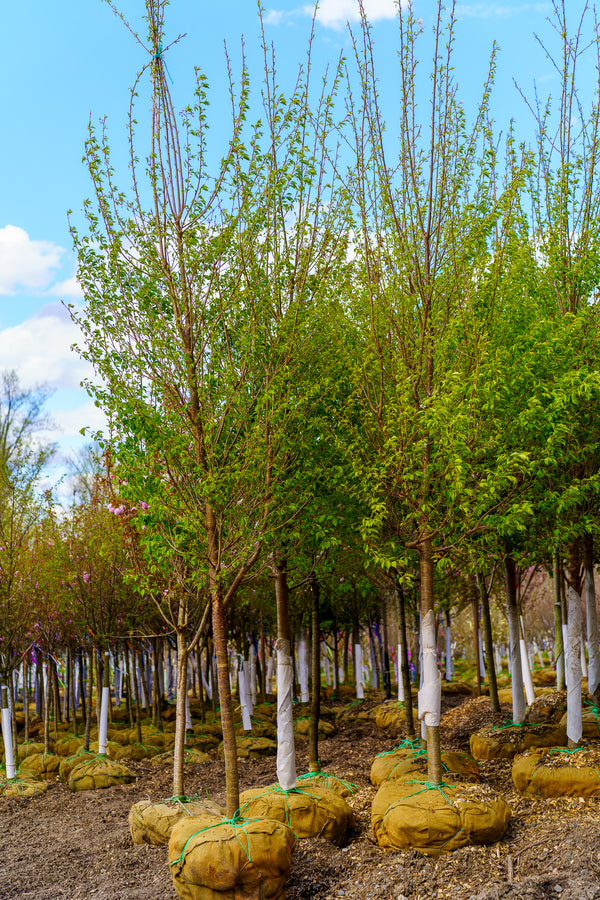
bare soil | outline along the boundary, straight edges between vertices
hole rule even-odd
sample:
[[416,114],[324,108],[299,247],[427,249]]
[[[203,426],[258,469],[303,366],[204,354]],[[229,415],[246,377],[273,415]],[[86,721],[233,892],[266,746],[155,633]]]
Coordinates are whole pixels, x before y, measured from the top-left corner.
[[[431,860],[415,851],[383,852],[371,841],[370,804],[375,792],[368,779],[374,754],[395,747],[402,735],[383,731],[370,722],[340,723],[336,735],[320,743],[321,762],[325,769],[354,783],[358,788],[350,801],[356,813],[356,825],[346,846],[338,848],[319,838],[298,842],[287,891],[287,900],[338,900],[426,900],[449,897],[455,900],[600,900],[600,800],[567,799],[544,801],[519,795],[512,786],[510,761],[491,761],[480,764],[487,782],[507,799],[514,813],[505,837],[494,846],[470,847]],[[71,793],[58,779],[51,783],[46,794],[30,799],[0,799],[0,900],[77,900],[172,900],[175,896],[168,868],[166,847],[132,846],[126,819],[131,805],[142,798],[161,799],[171,795],[171,771],[144,763],[129,764],[137,777],[135,783],[102,791]],[[469,734],[496,721],[487,698],[473,699],[445,694],[442,739],[445,748],[468,749]],[[210,763],[186,766],[187,790],[224,803],[224,766],[214,753]],[[275,782],[275,759],[268,759],[240,762],[240,780],[243,790]],[[298,771],[306,771],[306,744],[297,741]]]

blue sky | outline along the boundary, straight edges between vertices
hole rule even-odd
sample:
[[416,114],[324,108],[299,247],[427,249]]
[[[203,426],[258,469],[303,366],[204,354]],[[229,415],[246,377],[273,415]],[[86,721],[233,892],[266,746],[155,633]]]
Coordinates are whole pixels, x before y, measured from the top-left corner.
[[[22,0],[3,6],[0,23],[4,38],[0,63],[0,103],[4,134],[0,146],[0,368],[16,368],[25,387],[41,381],[56,389],[49,408],[61,430],[53,436],[67,449],[81,443],[79,428],[99,425],[99,415],[79,385],[88,369],[69,349],[78,334],[60,301],[80,303],[66,212],[72,208],[75,221],[81,221],[81,206],[91,190],[82,157],[88,121],[106,117],[117,160],[124,159],[129,88],[147,56],[103,0]],[[501,2],[460,3],[457,69],[467,103],[483,77],[492,41],[500,46],[494,106],[497,123],[504,127],[513,115],[525,134],[533,125],[513,85],[513,76],[530,92],[535,80],[542,90],[551,89],[554,73],[533,39],[533,33],[551,34],[546,19],[551,12],[550,2]],[[166,20],[168,38],[185,31],[187,37],[166,56],[176,102],[182,107],[190,98],[193,65],[202,67],[215,87],[216,111],[223,97],[223,41],[237,66],[242,33],[251,68],[260,62],[258,21],[255,0],[172,0]],[[298,0],[264,0],[266,37],[276,45],[284,77],[302,57],[312,8]],[[351,49],[346,22],[357,18],[357,0],[322,0],[316,29],[315,54],[317,66]],[[394,80],[394,0],[365,0],[379,50],[382,91],[389,94]],[[119,7],[134,27],[142,28],[143,0],[122,0]],[[413,7],[426,27],[433,22],[434,0],[414,0]],[[580,8],[578,0],[567,0],[570,8]]]

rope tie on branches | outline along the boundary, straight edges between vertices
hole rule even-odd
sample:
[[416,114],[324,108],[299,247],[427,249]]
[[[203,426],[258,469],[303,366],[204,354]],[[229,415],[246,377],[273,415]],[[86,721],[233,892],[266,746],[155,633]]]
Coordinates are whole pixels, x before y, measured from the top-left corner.
[[153,57],[157,64],[162,64],[167,75],[172,84],[174,84],[174,82],[163,56],[163,51],[162,44],[159,44],[156,52]]

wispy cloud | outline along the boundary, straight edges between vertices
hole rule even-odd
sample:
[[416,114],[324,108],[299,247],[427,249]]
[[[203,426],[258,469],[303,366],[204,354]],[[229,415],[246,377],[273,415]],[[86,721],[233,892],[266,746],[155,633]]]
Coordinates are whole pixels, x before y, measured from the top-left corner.
[[[337,29],[342,28],[349,22],[357,22],[360,18],[360,11],[359,0],[321,0],[316,17],[317,21],[325,27]],[[398,10],[398,0],[364,0],[364,11],[371,22],[394,18]],[[314,12],[314,4],[305,4],[288,11],[273,9],[266,12],[265,19],[265,24],[277,26],[291,22],[301,16],[312,16]]]
[[552,6],[550,2],[527,3],[521,3],[517,2],[513,4],[498,4],[488,3],[466,4],[458,4],[456,8],[456,13],[457,17],[486,18],[511,18],[518,15],[535,13],[536,14],[546,15],[551,12]]
[[8,224],[0,229],[0,295],[11,295],[23,290],[39,292],[48,289],[51,285],[60,266],[65,252],[64,249],[49,241],[31,239],[25,230],[15,225]]

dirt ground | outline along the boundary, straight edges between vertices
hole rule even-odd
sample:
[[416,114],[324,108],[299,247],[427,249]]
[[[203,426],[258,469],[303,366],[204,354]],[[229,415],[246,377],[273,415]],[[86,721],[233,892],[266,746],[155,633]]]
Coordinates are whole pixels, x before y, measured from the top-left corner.
[[[370,804],[375,792],[368,779],[374,754],[395,747],[402,735],[383,731],[370,722],[340,724],[336,735],[320,743],[320,755],[323,768],[354,783],[358,789],[350,801],[356,813],[356,824],[348,843],[340,849],[321,839],[301,841],[297,845],[287,893],[288,900],[338,900],[429,900],[434,897],[461,900],[600,900],[600,799],[544,801],[518,795],[512,786],[510,761],[482,762],[485,779],[507,799],[514,813],[505,837],[493,846],[469,847],[433,860],[415,852],[382,852],[372,841],[370,831]],[[58,779],[49,785],[48,793],[32,799],[0,799],[0,900],[78,900],[172,900],[175,896],[167,864],[167,847],[133,846],[126,821],[131,804],[143,798],[160,799],[171,795],[171,771],[139,763],[129,764],[137,777],[135,783],[102,791],[71,793]],[[443,747],[468,749],[469,734],[495,720],[487,698],[444,697],[446,711],[442,725]],[[186,766],[186,790],[224,803],[224,767],[216,755],[209,764]],[[275,758],[239,762],[242,790],[275,782]],[[306,745],[297,741],[297,771],[306,771]]]

